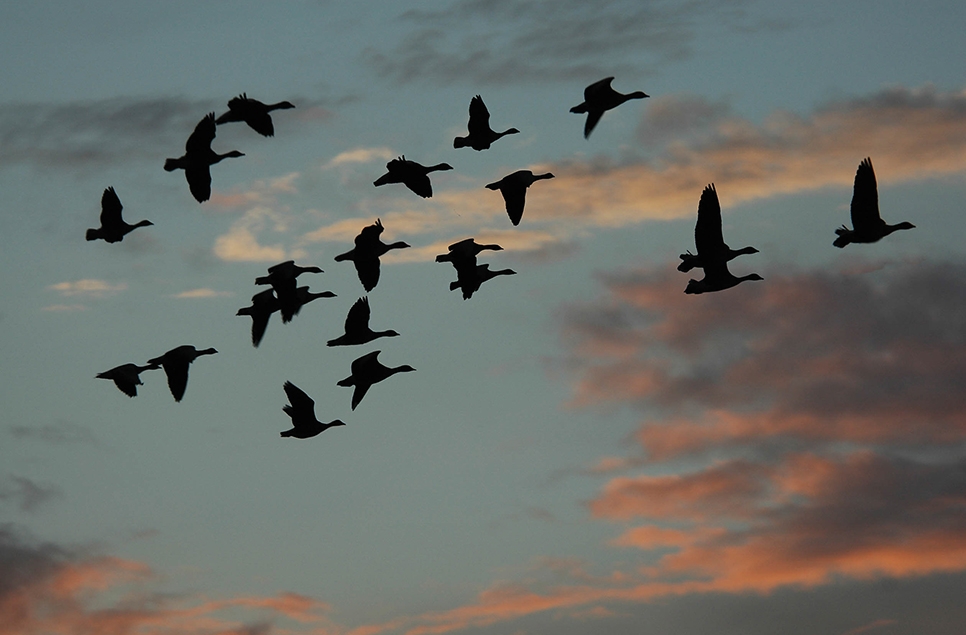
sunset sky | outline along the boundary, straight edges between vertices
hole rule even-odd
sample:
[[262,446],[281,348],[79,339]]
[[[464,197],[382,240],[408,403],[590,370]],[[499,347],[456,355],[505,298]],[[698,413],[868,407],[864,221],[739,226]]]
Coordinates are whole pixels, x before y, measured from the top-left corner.
[[[966,152],[966,4],[951,1],[461,0],[438,2],[93,2],[6,3],[0,10],[0,56],[0,268],[0,635],[775,635],[962,635],[966,617]],[[292,101],[297,108],[275,112],[273,139],[237,123],[219,126],[212,149],[245,153],[212,167],[213,196],[201,205],[191,197],[182,172],[164,172],[200,119],[242,92],[265,102]],[[731,261],[731,272],[765,277],[718,293],[687,295],[677,255],[693,249],[697,202],[709,182],[717,188],[727,243],[760,251]],[[360,347],[330,348],[351,305],[365,293],[350,263],[333,261],[378,217],[385,241],[411,244],[384,257],[379,285],[368,294],[374,329],[401,333]],[[307,304],[289,325],[274,315],[259,348],[250,345],[250,318],[238,317],[267,267],[287,259],[323,268],[298,282],[338,296]],[[847,223],[856,167],[872,157],[883,219],[917,226],[874,243],[833,248],[834,228]],[[133,400],[96,374],[121,364],[144,362],[184,343],[219,351],[193,363],[184,400],[174,402],[161,371],[147,371]],[[433,258],[465,237],[504,246],[479,260],[518,273],[488,281],[469,301],[449,289],[455,270]],[[584,116],[570,113],[588,85],[611,75],[615,90],[650,94],[606,113],[589,139],[583,137]],[[309,440],[284,438],[287,380],[313,397],[319,419],[347,423]],[[354,411],[350,389],[338,386],[354,359],[375,349],[385,365],[416,367],[374,386]],[[432,174],[434,196],[424,200],[400,185],[372,186],[398,155],[455,169]],[[483,187],[520,168],[556,175],[531,187],[520,226],[510,224],[500,195]],[[129,222],[152,220],[115,245],[83,238],[98,223],[101,193],[113,185]],[[452,146],[466,131],[469,101],[479,93],[497,130],[520,129],[481,152]]]

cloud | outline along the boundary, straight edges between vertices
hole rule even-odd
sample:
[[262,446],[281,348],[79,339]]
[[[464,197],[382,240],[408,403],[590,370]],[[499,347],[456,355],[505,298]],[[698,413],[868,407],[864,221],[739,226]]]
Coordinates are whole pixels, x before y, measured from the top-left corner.
[[337,155],[327,162],[322,167],[323,170],[356,163],[366,163],[378,160],[381,161],[387,161],[397,157],[397,153],[386,147],[379,147],[377,148],[358,148],[342,152]]
[[42,308],[43,311],[67,313],[88,310],[89,307],[79,304],[73,304],[69,305],[61,304],[55,304],[53,305],[49,305]]
[[275,207],[280,194],[295,194],[299,192],[296,182],[301,176],[301,172],[292,172],[281,176],[267,179],[259,179],[243,187],[236,187],[226,192],[212,192],[208,205],[212,208],[235,209],[249,208],[254,206]]
[[227,233],[216,238],[213,248],[214,255],[223,261],[242,262],[276,262],[285,260],[287,252],[280,243],[266,246],[259,244],[257,235],[271,225],[276,232],[283,232],[286,228],[285,221],[281,214],[267,207],[258,206],[249,210],[239,219],[234,222]]
[[8,431],[16,440],[36,440],[54,445],[95,444],[96,440],[90,429],[81,425],[62,421],[52,424],[33,426],[9,426]]
[[21,511],[32,512],[45,503],[62,495],[60,489],[50,484],[39,484],[27,478],[13,475],[6,478],[6,483],[0,480],[0,501],[11,500],[17,503]]
[[218,291],[208,288],[198,288],[179,293],[171,296],[175,298],[188,299],[203,299],[219,297],[230,297],[234,295],[234,293],[226,291]]
[[102,298],[117,294],[127,289],[127,283],[115,283],[113,284],[103,280],[93,279],[82,279],[74,281],[67,281],[49,285],[47,288],[58,292],[64,297],[82,296],[92,298]]

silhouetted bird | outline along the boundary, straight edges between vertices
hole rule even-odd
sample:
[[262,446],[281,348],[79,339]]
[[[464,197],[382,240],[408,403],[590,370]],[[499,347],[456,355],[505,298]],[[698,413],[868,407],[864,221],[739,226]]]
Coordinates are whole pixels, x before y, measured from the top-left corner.
[[219,352],[213,348],[198,350],[193,345],[183,345],[170,350],[161,356],[148,360],[148,364],[159,365],[163,368],[166,374],[169,388],[176,402],[180,402],[184,395],[188,378],[189,365],[198,357],[204,355],[215,354]]
[[761,276],[755,273],[740,277],[733,276],[728,269],[726,260],[721,259],[710,261],[706,260],[703,265],[705,276],[701,281],[690,279],[684,293],[691,294],[698,294],[723,290],[733,287],[744,281],[753,280],[764,280]]
[[308,291],[308,287],[302,287],[303,291],[297,291],[296,286],[296,278],[303,273],[309,272],[316,273],[324,272],[317,266],[308,266],[304,267],[296,265],[292,259],[272,266],[268,268],[268,275],[256,278],[254,282],[258,285],[270,284],[275,291],[284,323],[289,322],[295,314],[297,314],[302,305],[318,297],[336,297],[330,292],[323,292],[319,294],[312,294]]
[[588,86],[584,91],[584,102],[570,109],[571,113],[587,113],[587,118],[584,129],[584,137],[588,138],[605,111],[612,109],[631,99],[646,98],[650,96],[638,90],[629,94],[621,94],[611,88],[611,83],[615,77],[609,77]]
[[485,282],[497,276],[504,275],[513,275],[517,273],[511,269],[496,270],[491,271],[488,264],[480,264],[472,268],[460,267],[457,268],[458,279],[450,284],[450,291],[454,290],[458,288],[462,288],[463,300],[469,299],[480,287]]
[[122,205],[113,187],[108,187],[103,192],[101,202],[100,227],[96,229],[92,228],[86,231],[86,240],[90,241],[98,239],[102,239],[109,243],[114,243],[123,240],[124,236],[139,227],[154,225],[150,220],[143,220],[133,225],[126,223],[122,217]]
[[460,261],[467,261],[472,258],[474,265],[476,256],[483,250],[502,250],[503,248],[497,244],[477,244],[473,238],[468,238],[452,244],[448,246],[448,253],[435,256],[435,262],[449,262],[453,263],[455,267],[459,268],[456,263]]
[[434,171],[449,170],[454,169],[448,163],[441,163],[427,167],[413,161],[406,160],[404,156],[388,161],[386,165],[388,172],[374,181],[374,187],[394,183],[401,183],[405,185],[412,191],[423,198],[432,197],[432,187],[428,174]]
[[906,221],[891,226],[882,220],[879,211],[876,179],[870,158],[866,158],[860,164],[855,175],[853,195],[851,202],[851,218],[854,229],[850,230],[844,225],[834,231],[838,237],[833,242],[834,246],[841,248],[850,243],[873,243],[897,230],[912,229],[916,226]]
[[404,365],[393,368],[386,367],[378,361],[377,357],[381,351],[377,350],[369,353],[353,361],[351,365],[351,375],[336,384],[344,387],[355,386],[350,407],[354,410],[364,397],[371,385],[380,382],[397,373],[414,371],[415,369],[408,365]]
[[113,381],[119,390],[131,397],[137,396],[137,385],[143,385],[138,374],[146,370],[155,370],[161,367],[159,365],[151,363],[145,366],[139,366],[132,363],[127,363],[97,374],[96,378],[108,379]]
[[345,333],[341,336],[327,342],[327,346],[341,346],[365,344],[378,338],[399,335],[395,330],[374,331],[369,328],[370,310],[367,296],[357,300],[350,309],[345,320],[344,329]]
[[686,253],[680,255],[681,262],[677,268],[682,272],[686,272],[695,267],[703,267],[706,259],[729,261],[740,255],[759,253],[754,247],[745,247],[739,250],[733,250],[723,241],[721,213],[719,201],[714,184],[710,184],[703,190],[698,207],[698,216],[695,228],[695,242],[697,254]]
[[340,420],[335,420],[329,423],[322,423],[316,418],[314,410],[315,402],[307,394],[292,383],[287,381],[283,387],[291,404],[283,406],[282,410],[292,419],[293,429],[280,432],[280,436],[304,439],[313,437],[332,427],[346,425]]
[[231,122],[245,121],[253,130],[264,136],[269,137],[274,136],[274,129],[272,119],[269,113],[274,110],[296,108],[291,102],[284,101],[273,104],[265,104],[255,99],[247,98],[247,93],[243,94],[228,101],[229,111],[218,117],[215,123],[220,124]]
[[521,221],[524,209],[527,188],[531,186],[536,180],[555,178],[552,173],[535,175],[529,170],[519,170],[494,183],[487,184],[485,187],[492,190],[500,190],[505,201],[507,213],[513,225],[517,226]]
[[272,266],[267,269],[268,275],[260,277],[255,279],[255,284],[259,285],[270,284],[277,289],[277,285],[291,283],[294,288],[294,280],[300,275],[307,272],[318,273],[324,273],[318,266],[308,266],[304,267],[296,265],[293,259]]
[[337,297],[332,291],[325,291],[317,293],[310,292],[308,285],[297,288],[291,297],[285,296],[279,298],[281,309],[283,323],[288,323],[298,314],[302,306],[318,298],[326,298]]
[[469,108],[468,135],[464,137],[455,137],[454,142],[454,148],[470,147],[477,151],[481,151],[490,148],[491,144],[505,135],[521,132],[515,128],[510,128],[502,132],[494,132],[489,125],[490,115],[480,95],[476,95],[471,101]]
[[389,244],[383,243],[379,237],[384,228],[378,218],[375,224],[364,227],[355,239],[355,246],[352,250],[335,256],[334,261],[353,260],[360,281],[367,292],[372,290],[378,283],[380,274],[380,263],[379,258],[391,249],[411,247],[407,243],[400,241]]
[[281,307],[278,299],[275,295],[273,289],[268,289],[252,296],[252,305],[238,310],[236,316],[249,315],[252,319],[252,327],[251,334],[253,347],[258,347],[263,337],[272,313],[280,310]]
[[168,158],[164,165],[164,169],[169,172],[179,169],[185,169],[185,176],[192,194],[198,202],[204,202],[210,198],[211,190],[211,183],[210,166],[216,164],[225,158],[245,156],[241,152],[233,151],[223,154],[215,153],[210,146],[216,135],[216,125],[213,111],[205,116],[197,125],[195,129],[186,142],[186,151],[184,155],[176,159]]

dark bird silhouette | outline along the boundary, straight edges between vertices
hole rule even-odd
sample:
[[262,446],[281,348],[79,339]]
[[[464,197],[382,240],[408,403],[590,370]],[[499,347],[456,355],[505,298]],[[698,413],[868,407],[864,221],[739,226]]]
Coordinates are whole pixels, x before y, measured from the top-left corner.
[[124,393],[133,398],[137,395],[137,386],[143,384],[139,376],[140,373],[147,370],[155,370],[161,367],[156,364],[150,363],[144,366],[139,366],[132,363],[127,363],[97,374],[96,378],[112,380],[118,388]]
[[248,98],[246,92],[228,101],[229,111],[223,114],[216,119],[217,124],[242,121],[246,123],[254,130],[263,136],[270,137],[274,135],[274,128],[272,119],[269,113],[274,110],[296,108],[293,104],[287,101],[270,104],[265,104],[257,100]]
[[355,302],[348,312],[345,322],[344,329],[345,333],[339,337],[327,342],[327,346],[343,346],[364,344],[381,337],[397,336],[400,334],[394,330],[374,331],[369,327],[370,313],[370,308],[367,297],[362,297]]
[[164,165],[164,169],[169,172],[179,169],[185,169],[185,176],[192,194],[198,202],[204,202],[210,198],[211,190],[211,183],[210,166],[215,164],[226,158],[245,156],[240,151],[233,151],[223,154],[215,153],[211,148],[211,143],[214,139],[216,134],[216,125],[213,111],[205,116],[196,126],[186,143],[184,155],[176,159],[168,158]]
[[476,95],[471,101],[469,108],[468,135],[464,137],[455,137],[454,142],[454,148],[470,147],[478,151],[489,149],[492,143],[506,135],[520,133],[516,128],[510,128],[502,132],[494,132],[489,125],[490,114],[480,95]]
[[507,213],[514,227],[519,225],[523,214],[527,189],[537,180],[555,178],[552,173],[535,175],[529,170],[519,170],[494,183],[487,184],[485,188],[501,191],[505,202]]
[[183,345],[170,350],[161,356],[148,360],[148,364],[161,366],[166,374],[169,388],[176,402],[180,402],[184,395],[188,378],[189,365],[198,357],[204,355],[215,354],[219,352],[213,348],[198,350],[193,345]]
[[295,264],[294,260],[289,260],[272,266],[267,269],[268,275],[256,278],[254,284],[261,285],[270,284],[278,290],[277,285],[286,285],[291,282],[294,289],[294,280],[300,275],[307,272],[316,273],[324,273],[318,266],[307,266],[303,267]]
[[834,231],[838,237],[833,242],[834,246],[842,248],[851,243],[873,243],[897,230],[913,229],[915,225],[906,221],[891,226],[882,220],[878,205],[877,183],[870,157],[860,163],[855,176],[853,195],[851,202],[851,218],[854,229],[850,230],[844,225]]
[[354,264],[360,281],[367,292],[372,290],[378,284],[380,273],[380,263],[379,258],[391,249],[411,247],[407,243],[400,241],[389,244],[383,243],[379,237],[384,228],[378,218],[375,224],[364,227],[354,240],[356,245],[352,250],[335,256],[334,261],[352,260]]
[[622,94],[612,89],[611,83],[615,77],[608,77],[592,84],[584,89],[584,102],[570,109],[571,113],[587,113],[587,118],[584,129],[584,137],[588,138],[605,111],[615,108],[628,100],[646,98],[650,96],[640,91],[636,91],[629,94]]
[[463,300],[469,299],[480,287],[485,282],[497,276],[504,275],[516,275],[515,271],[511,269],[495,270],[490,270],[488,264],[481,264],[474,267],[461,267],[457,268],[458,279],[450,284],[450,291],[460,288],[462,288]]
[[703,190],[698,207],[698,216],[695,228],[695,242],[697,254],[686,253],[680,255],[681,262],[677,267],[679,271],[686,272],[696,267],[703,267],[706,259],[729,261],[740,255],[759,253],[754,247],[747,247],[737,250],[733,250],[723,241],[721,213],[719,201],[714,184],[710,184]]
[[374,181],[374,187],[394,183],[402,183],[412,191],[423,198],[428,198],[432,196],[432,186],[428,174],[434,171],[449,170],[454,169],[448,163],[441,163],[431,166],[424,166],[416,162],[407,160],[404,155],[390,161],[386,165],[388,172]]
[[270,284],[275,291],[284,323],[291,321],[292,317],[298,313],[301,306],[319,297],[336,297],[332,292],[323,292],[319,294],[312,294],[307,287],[296,288],[296,278],[305,272],[320,273],[324,272],[318,266],[307,266],[303,267],[295,264],[294,260],[290,260],[268,267],[268,275],[255,278],[255,284],[260,285]]
[[252,327],[251,334],[253,347],[258,347],[265,333],[271,314],[282,309],[279,301],[275,294],[273,289],[268,289],[252,296],[252,305],[248,307],[240,308],[235,315],[240,316],[247,315],[252,318]]
[[437,255],[435,259],[436,262],[450,262],[459,270],[459,263],[472,261],[475,265],[475,260],[479,253],[484,250],[502,250],[503,248],[497,244],[477,244],[473,238],[468,238],[448,246],[448,253]]
[[292,429],[280,432],[280,436],[304,439],[313,437],[332,427],[342,426],[346,424],[338,419],[328,423],[322,423],[316,418],[314,410],[315,402],[303,391],[292,383],[287,381],[283,386],[291,405],[283,406],[282,410],[291,418],[293,427]]
[[121,242],[124,236],[139,227],[154,225],[150,220],[143,220],[133,225],[126,223],[122,217],[122,205],[113,187],[108,187],[103,192],[101,202],[100,227],[96,229],[92,228],[86,231],[86,240],[91,241],[98,239],[102,239],[109,243]]
[[690,279],[685,290],[685,294],[698,294],[723,290],[733,287],[744,281],[753,280],[764,280],[759,274],[754,273],[740,277],[734,276],[728,269],[726,261],[722,259],[712,260],[706,259],[703,265],[705,276],[702,280]]
[[351,365],[351,375],[336,384],[344,387],[355,386],[351,403],[353,411],[361,401],[371,386],[376,383],[380,382],[397,373],[414,371],[415,369],[408,365],[404,365],[393,368],[387,367],[380,363],[377,358],[381,351],[377,350],[369,353],[353,361]]
[[279,298],[283,323],[288,323],[298,314],[302,306],[318,298],[327,298],[336,297],[336,294],[330,291],[325,291],[317,293],[310,292],[308,285],[297,288],[291,297],[283,296]]

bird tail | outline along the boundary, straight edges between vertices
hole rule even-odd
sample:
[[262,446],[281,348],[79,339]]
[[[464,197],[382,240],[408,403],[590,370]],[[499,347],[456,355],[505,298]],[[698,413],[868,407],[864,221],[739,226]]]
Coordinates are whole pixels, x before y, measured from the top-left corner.
[[836,229],[835,232],[838,237],[833,241],[833,245],[839,248],[843,248],[851,242],[851,236],[853,232],[843,225],[842,227]]
[[281,437],[290,437],[294,436],[294,428],[290,430],[281,431],[280,434]]
[[176,159],[168,158],[165,162],[164,166],[164,170],[169,172],[174,171],[178,169],[178,163]]
[[354,385],[354,381],[352,376],[351,376],[337,382],[337,386],[348,387]]
[[493,182],[495,183],[487,184],[485,187],[488,189],[494,190],[494,191],[499,189],[499,183],[497,182]]
[[100,233],[98,229],[87,229],[86,234],[86,241],[92,241],[100,238]]
[[585,103],[583,103],[578,105],[571,108],[569,112],[574,113],[582,114],[587,112],[587,107]]
[[463,137],[455,137],[453,146],[457,149],[465,147],[469,145],[467,140]]
[[339,262],[351,259],[351,251],[335,256],[334,259],[335,261]]

